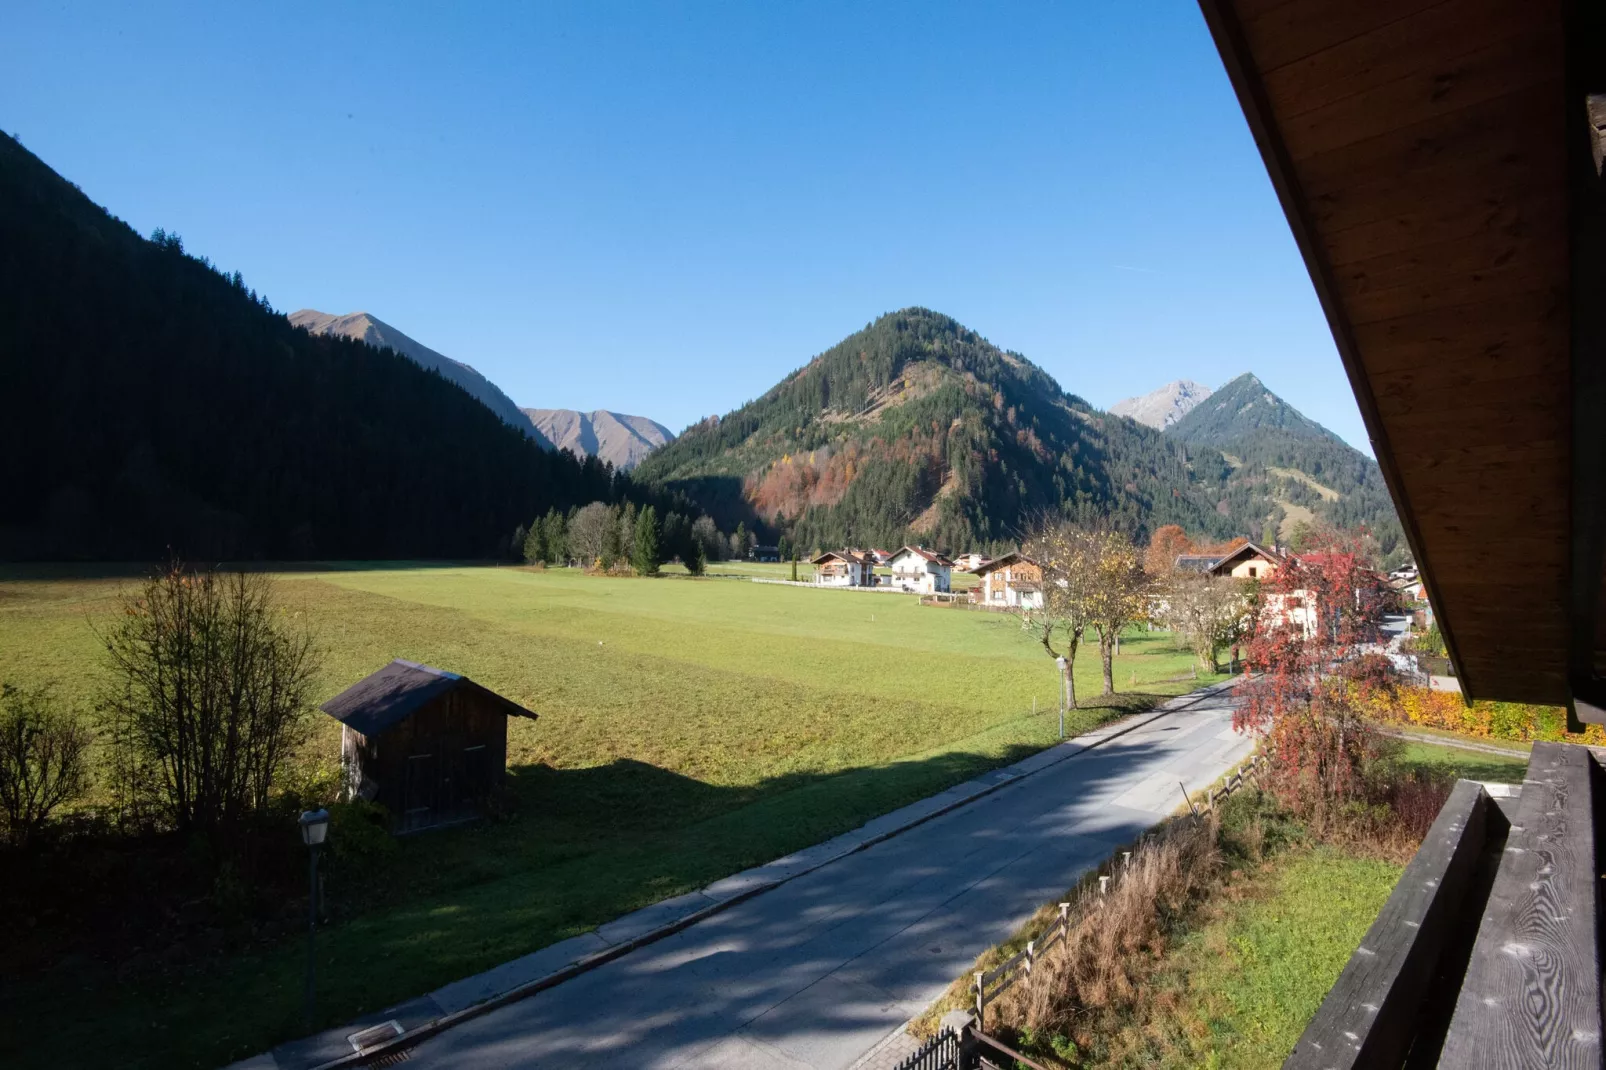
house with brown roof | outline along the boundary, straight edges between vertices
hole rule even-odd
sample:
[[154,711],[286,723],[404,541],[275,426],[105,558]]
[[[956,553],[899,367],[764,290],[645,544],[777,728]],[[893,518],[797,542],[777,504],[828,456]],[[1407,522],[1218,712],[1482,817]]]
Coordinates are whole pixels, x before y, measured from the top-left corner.
[[840,551],[828,551],[811,560],[815,567],[815,584],[825,586],[871,587],[875,585],[876,579],[874,574],[875,560],[872,554],[846,548]]
[[987,562],[973,571],[983,582],[972,594],[973,602],[993,608],[1021,608],[1038,609],[1043,606],[1043,571],[1038,563],[1018,552],[1011,552]]
[[1284,561],[1283,555],[1250,542],[1246,543],[1220,558],[1205,571],[1214,576],[1228,576],[1239,579],[1263,580],[1269,578]]
[[907,591],[922,593],[948,593],[951,589],[951,573],[954,563],[942,554],[919,547],[905,546],[891,557],[892,584]]

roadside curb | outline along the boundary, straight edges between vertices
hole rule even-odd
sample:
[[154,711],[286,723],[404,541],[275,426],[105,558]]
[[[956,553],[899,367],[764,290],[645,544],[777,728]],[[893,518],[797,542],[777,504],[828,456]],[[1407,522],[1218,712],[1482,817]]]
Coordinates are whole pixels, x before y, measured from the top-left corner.
[[[776,879],[762,880],[713,900],[710,904],[597,951],[556,970],[410,1028],[381,1042],[321,1063],[293,1065],[281,1064],[271,1050],[229,1065],[223,1070],[337,1070],[363,1066],[374,1060],[409,1049],[421,1041],[457,1025],[556,986],[639,949],[680,932],[748,900],[952,812],[1172,714],[1182,712],[1233,687],[1236,677],[1175,697],[1153,710],[1128,716],[1052,746],[1008,766],[995,769],[947,790],[975,784],[976,788],[926,812],[911,815],[909,819],[857,841]],[[791,855],[723,878],[697,891],[706,895],[707,889],[783,861]],[[338,1028],[356,1033],[364,1027],[354,1024]],[[861,825],[861,829],[890,815],[882,815]],[[431,999],[432,992],[409,1002]],[[916,807],[926,800],[918,800],[904,808]],[[853,830],[834,838],[852,837]],[[987,783],[978,783],[983,778],[996,778]]]

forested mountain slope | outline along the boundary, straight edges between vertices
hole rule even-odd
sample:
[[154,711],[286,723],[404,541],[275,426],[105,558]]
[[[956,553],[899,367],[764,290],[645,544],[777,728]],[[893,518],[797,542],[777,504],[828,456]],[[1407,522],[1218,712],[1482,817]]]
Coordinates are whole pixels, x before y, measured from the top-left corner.
[[704,420],[646,459],[636,477],[691,492],[726,522],[749,510],[773,532],[788,532],[799,546],[889,544],[912,538],[950,550],[1009,543],[1040,512],[1051,511],[1091,522],[1108,519],[1142,537],[1155,526],[1177,522],[1191,531],[1220,537],[1258,528],[1263,517],[1234,516],[1222,510],[1227,466],[1219,456],[1189,464],[1190,448],[1147,427],[1095,410],[1019,354],[1006,352],[947,316],[913,307],[884,316],[793,372],[771,391],[723,417]]
[[1166,430],[1168,438],[1221,452],[1234,468],[1227,480],[1231,489],[1266,499],[1282,510],[1283,537],[1299,519],[1348,529],[1363,527],[1373,534],[1385,555],[1403,548],[1403,532],[1377,463],[1272,393],[1252,374],[1247,373],[1227,383]]
[[460,386],[494,412],[505,422],[536,438],[543,447],[553,448],[553,443],[534,428],[524,412],[498,387],[470,365],[446,356],[418,342],[396,328],[365,312],[337,315],[303,308],[287,317],[292,324],[315,334],[333,334],[362,341],[376,348],[393,350]]
[[184,253],[176,237],[148,241],[98,207],[11,138],[0,136],[0,470],[0,558],[156,558],[171,550],[195,558],[485,556],[537,513],[610,496],[613,486],[603,465],[545,451],[457,386],[406,359],[348,339],[299,331],[243,283]]

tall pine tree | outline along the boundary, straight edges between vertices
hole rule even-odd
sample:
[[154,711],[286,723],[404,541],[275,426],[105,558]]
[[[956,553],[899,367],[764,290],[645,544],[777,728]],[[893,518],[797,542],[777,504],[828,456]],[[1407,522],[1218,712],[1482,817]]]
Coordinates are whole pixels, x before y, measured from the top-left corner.
[[637,517],[632,543],[632,563],[638,575],[647,576],[657,575],[661,564],[659,545],[659,535],[656,512],[652,506],[648,505],[641,510]]

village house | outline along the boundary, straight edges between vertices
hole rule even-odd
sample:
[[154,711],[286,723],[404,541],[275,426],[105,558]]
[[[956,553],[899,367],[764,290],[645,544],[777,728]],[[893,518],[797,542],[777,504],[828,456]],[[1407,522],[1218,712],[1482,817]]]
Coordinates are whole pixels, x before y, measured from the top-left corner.
[[1216,554],[1184,553],[1178,556],[1175,562],[1175,566],[1178,571],[1201,573],[1207,573],[1222,559],[1222,555]]
[[1246,543],[1218,559],[1207,571],[1214,576],[1229,576],[1236,579],[1264,580],[1270,577],[1284,560],[1283,556],[1274,551],[1265,549],[1251,542]]
[[323,704],[321,709],[342,723],[342,755],[348,796],[379,803],[391,812],[393,832],[405,832],[470,819],[482,813],[485,801],[501,786],[505,775],[508,717],[536,718],[536,714],[460,675],[398,658]]
[[885,566],[889,564],[893,555],[885,550],[877,548],[872,548],[869,552],[874,559],[874,563],[878,566]]
[[866,587],[876,586],[876,578],[874,574],[875,560],[870,554],[854,550],[843,550],[826,552],[813,559],[812,563],[815,567],[814,584],[825,586]]
[[968,552],[956,556],[953,560],[954,567],[965,572],[974,572],[989,561],[988,556],[975,552]]
[[892,584],[908,591],[922,593],[948,593],[951,589],[951,573],[953,562],[941,554],[918,547],[905,546],[891,557]]
[[983,584],[972,593],[973,600],[979,604],[994,607],[1041,609],[1044,597],[1042,568],[1038,563],[1020,553],[1011,552],[987,562],[973,571],[981,579]]
[[1175,563],[1176,570],[1243,579],[1263,580],[1270,577],[1284,560],[1284,556],[1276,551],[1263,548],[1251,542],[1246,542],[1224,553],[1188,553],[1177,556]]

